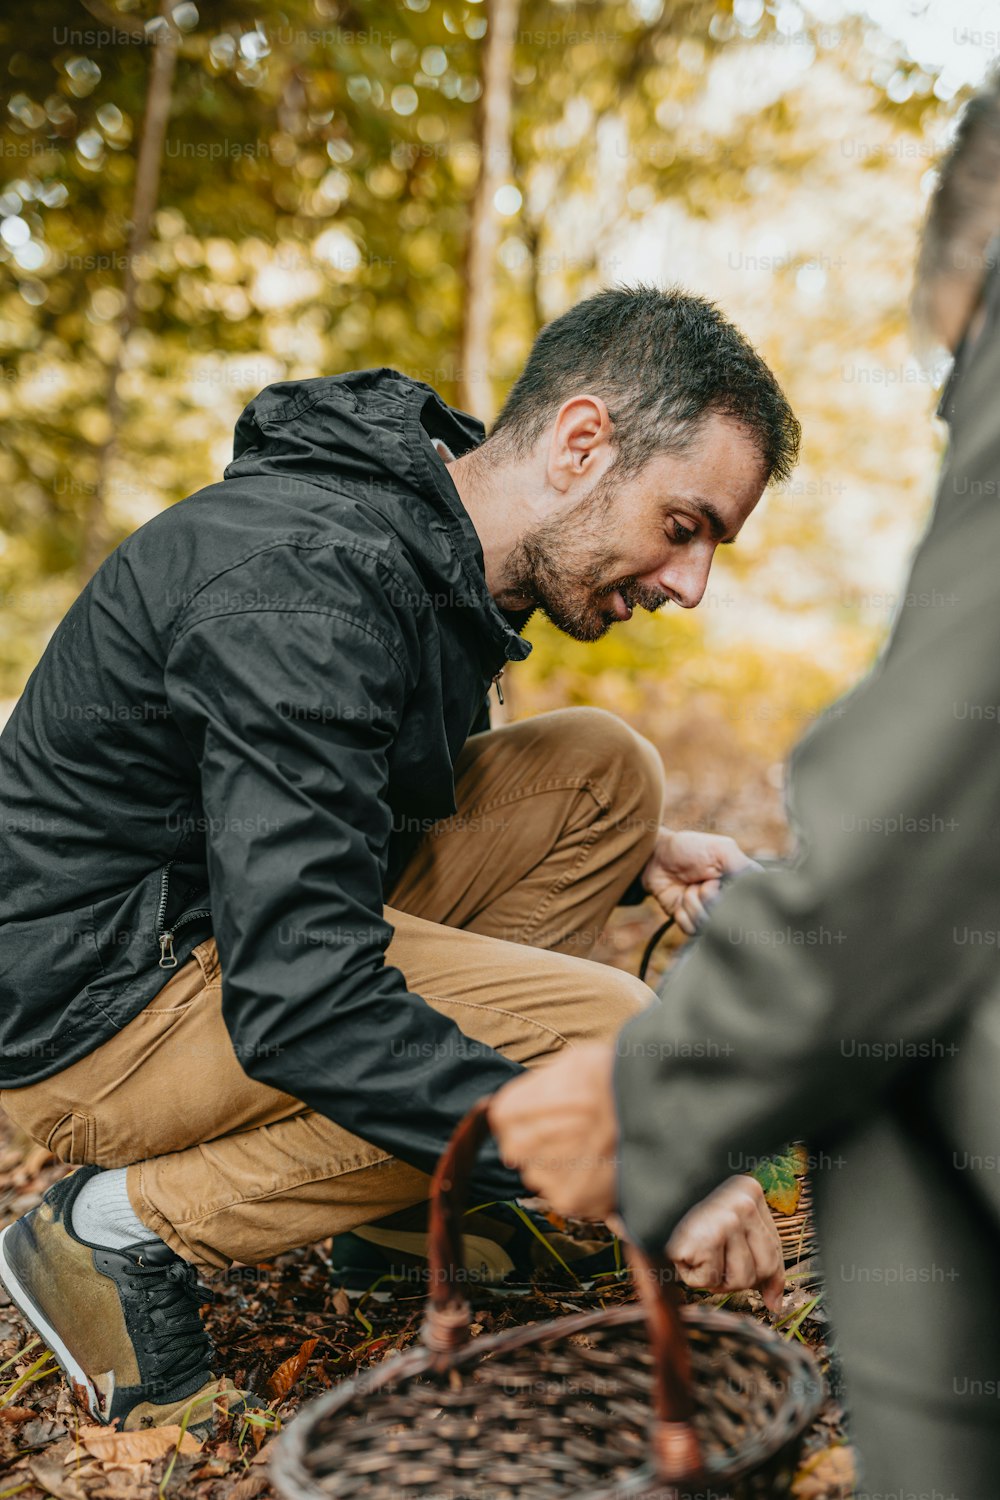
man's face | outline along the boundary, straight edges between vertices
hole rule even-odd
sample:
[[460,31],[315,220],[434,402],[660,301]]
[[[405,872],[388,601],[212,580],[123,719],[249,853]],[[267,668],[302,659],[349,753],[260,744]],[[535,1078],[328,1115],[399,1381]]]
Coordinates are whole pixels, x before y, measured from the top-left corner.
[[524,533],[507,557],[503,573],[512,590],[532,600],[558,628],[580,641],[596,641],[618,620],[628,620],[637,607],[653,612],[669,601],[693,609],[703,598],[716,546],[733,541],[762,494],[765,481],[760,455],[744,429],[728,418],[713,415],[705,419],[696,439],[685,452],[657,454],[636,476],[619,481],[611,466],[576,503]]

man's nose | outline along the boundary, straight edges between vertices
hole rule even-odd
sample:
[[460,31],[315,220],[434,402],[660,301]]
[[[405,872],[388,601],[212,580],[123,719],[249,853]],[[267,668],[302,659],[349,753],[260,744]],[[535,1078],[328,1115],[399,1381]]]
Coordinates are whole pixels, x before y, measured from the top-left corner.
[[695,608],[703,598],[707,586],[713,555],[712,550],[703,553],[688,551],[674,557],[655,574],[655,585],[668,594],[671,599],[682,608]]

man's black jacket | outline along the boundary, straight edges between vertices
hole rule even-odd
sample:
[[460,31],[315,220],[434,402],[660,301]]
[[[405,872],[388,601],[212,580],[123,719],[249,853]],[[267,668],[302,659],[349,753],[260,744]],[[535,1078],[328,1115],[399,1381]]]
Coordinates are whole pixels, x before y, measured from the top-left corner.
[[[223,969],[223,1012],[239,1061],[250,1076],[291,1094],[356,1133],[426,1171],[467,1105],[520,1072],[519,1066],[469,1039],[407,986],[383,955],[391,934],[381,906],[423,831],[455,811],[453,761],[470,733],[487,728],[486,694],[497,669],[531,650],[519,634],[528,614],[506,618],[487,592],[480,543],[432,437],[441,437],[457,457],[483,440],[483,427],[419,382],[382,369],[270,386],[242,414],[226,479],[168,509],[118,547],[62,620],[0,739],[4,836],[0,896],[0,1086],[15,1088],[49,1076],[92,1050],[139,1013],[171,975],[160,954],[185,962],[196,944],[214,932]],[[508,1196],[521,1186],[492,1153],[478,1175],[480,1187]]]

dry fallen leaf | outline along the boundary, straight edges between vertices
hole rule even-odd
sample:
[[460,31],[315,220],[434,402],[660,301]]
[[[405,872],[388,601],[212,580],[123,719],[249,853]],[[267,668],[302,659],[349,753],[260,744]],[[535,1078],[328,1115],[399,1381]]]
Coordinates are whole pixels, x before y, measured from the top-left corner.
[[20,1428],[17,1439],[19,1447],[23,1450],[45,1447],[66,1436],[66,1428],[63,1422],[44,1416],[33,1415],[33,1419]]
[[351,1311],[351,1303],[349,1295],[342,1287],[338,1287],[332,1298],[332,1310],[339,1316],[349,1316]]
[[65,1473],[63,1466],[55,1459],[35,1455],[27,1461],[26,1468],[38,1486],[58,1500],[87,1500],[86,1492],[75,1477]]
[[284,1361],[274,1372],[268,1382],[268,1390],[273,1398],[282,1399],[291,1389],[301,1376],[318,1342],[316,1337],[303,1342],[296,1354]]
[[845,1445],[835,1445],[822,1450],[801,1468],[792,1486],[792,1493],[796,1500],[848,1500],[854,1489],[855,1474],[852,1450]]
[[134,1464],[153,1461],[179,1447],[181,1453],[199,1453],[203,1445],[188,1432],[182,1433],[179,1424],[122,1432],[103,1426],[81,1427],[78,1434],[79,1443],[91,1454],[107,1463]]
[[16,1406],[0,1407],[0,1422],[13,1425],[25,1422],[37,1414],[31,1408]]
[[249,1475],[239,1480],[231,1489],[227,1491],[226,1500],[253,1500],[264,1491],[271,1488],[269,1475],[262,1473]]

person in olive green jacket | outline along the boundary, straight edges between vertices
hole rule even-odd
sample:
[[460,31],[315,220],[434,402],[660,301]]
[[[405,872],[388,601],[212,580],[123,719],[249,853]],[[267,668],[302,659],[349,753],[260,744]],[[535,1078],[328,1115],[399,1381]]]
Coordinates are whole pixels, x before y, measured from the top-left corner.
[[[860,1460],[859,1497],[995,1500],[1000,1486],[1000,1024],[1000,483],[1000,77],[968,106],[933,199],[920,253],[915,304],[920,325],[956,355],[939,411],[949,426],[949,446],[928,527],[916,554],[888,643],[872,673],[813,728],[792,756],[789,803],[799,849],[787,867],[743,874],[715,902],[714,911],[653,1006],[625,1026],[616,1045],[581,1049],[503,1088],[491,1110],[502,1158],[563,1212],[621,1216],[631,1237],[650,1250],[664,1245],[690,1207],[723,1176],[795,1137],[809,1139],[828,1295]],[[707,1266],[706,1283],[723,1284],[746,1266]],[[693,892],[688,927],[702,915]]]

